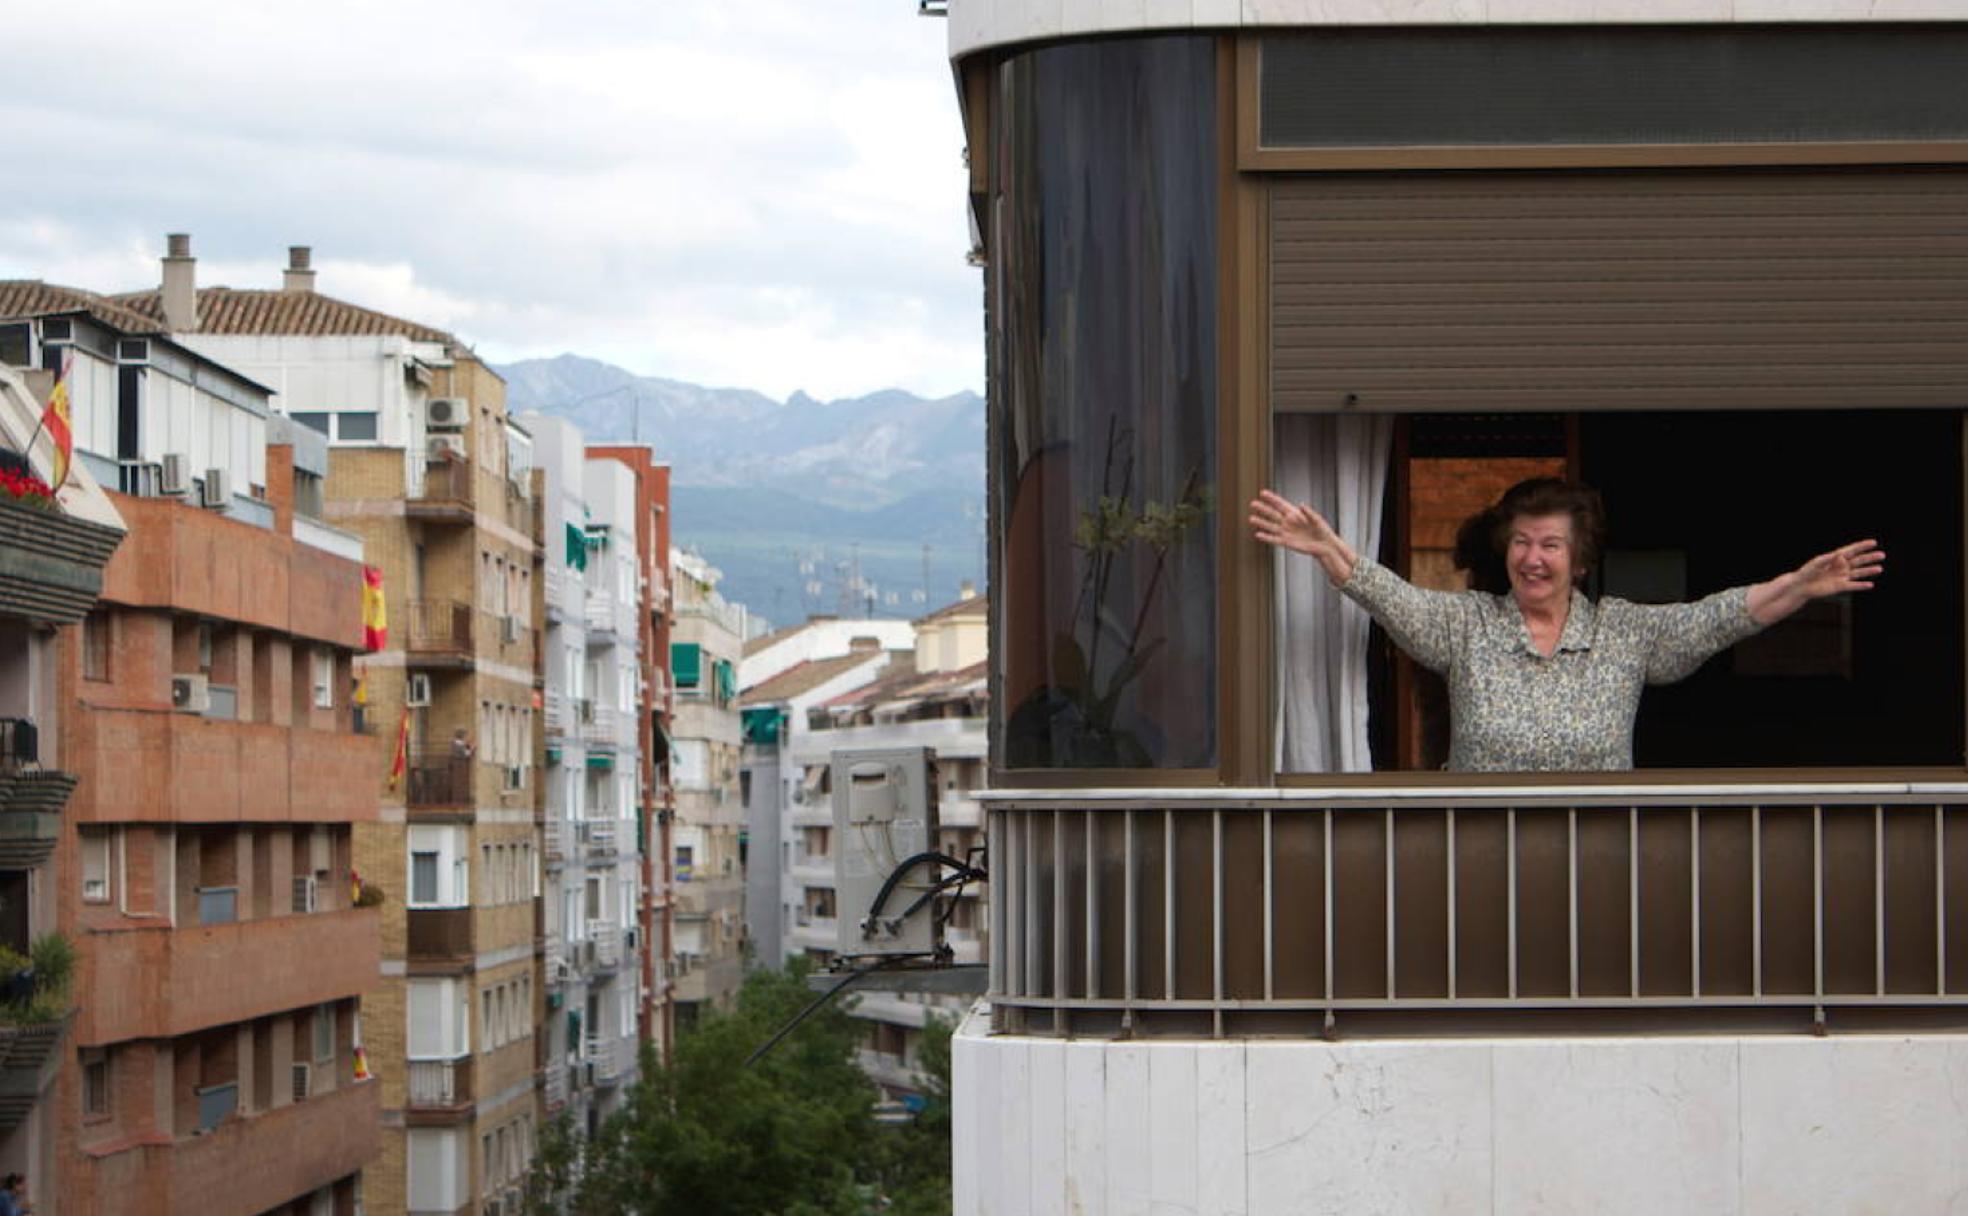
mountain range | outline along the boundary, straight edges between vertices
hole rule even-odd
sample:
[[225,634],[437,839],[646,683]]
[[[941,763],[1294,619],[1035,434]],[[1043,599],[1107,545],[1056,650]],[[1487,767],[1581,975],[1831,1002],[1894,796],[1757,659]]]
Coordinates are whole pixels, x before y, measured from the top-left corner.
[[510,411],[538,410],[571,420],[591,442],[644,442],[672,467],[673,543],[696,549],[723,572],[722,593],[781,626],[817,612],[914,617],[957,598],[962,580],[983,584],[984,402],[975,392],[928,400],[894,388],[825,402],[798,391],[783,402],[742,388],[714,388],[637,374],[598,360],[570,354],[501,365]]

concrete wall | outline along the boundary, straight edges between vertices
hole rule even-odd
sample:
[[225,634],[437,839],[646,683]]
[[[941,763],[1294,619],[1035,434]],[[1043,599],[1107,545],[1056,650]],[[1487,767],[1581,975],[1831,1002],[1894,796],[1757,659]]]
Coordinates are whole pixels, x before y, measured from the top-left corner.
[[989,47],[1057,38],[1135,32],[1304,26],[1676,23],[1734,23],[1802,21],[1968,21],[1968,7],[1956,0],[1690,0],[1664,4],[1654,0],[1254,0],[972,0],[949,0],[949,47],[952,60]]
[[953,1044],[956,1215],[1154,1213],[1158,1216],[1300,1216],[1311,1213],[1675,1213],[1938,1212],[1959,1210],[1968,1191],[1968,1160],[1957,1150],[1968,1136],[1968,1036],[1554,1038],[1361,1041],[1096,1042],[986,1036],[986,1018],[973,1012]]

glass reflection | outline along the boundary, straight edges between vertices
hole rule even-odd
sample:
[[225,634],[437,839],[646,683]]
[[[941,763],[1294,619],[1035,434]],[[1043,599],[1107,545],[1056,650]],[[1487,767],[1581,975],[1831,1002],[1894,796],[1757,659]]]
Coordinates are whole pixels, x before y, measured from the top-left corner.
[[999,763],[1008,767],[1207,767],[1216,762],[1216,325],[1217,159],[1214,43],[1185,36],[1056,47],[1021,55],[1001,68],[994,114],[991,316],[993,445],[1001,684],[993,701]]

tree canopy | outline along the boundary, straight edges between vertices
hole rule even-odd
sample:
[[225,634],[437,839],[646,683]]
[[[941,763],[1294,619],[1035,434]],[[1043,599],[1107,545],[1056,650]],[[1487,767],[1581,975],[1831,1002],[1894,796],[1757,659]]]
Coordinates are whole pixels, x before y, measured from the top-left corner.
[[856,1216],[875,1212],[939,1216],[950,1211],[948,1025],[936,1024],[926,1031],[919,1059],[929,1078],[926,1106],[911,1123],[889,1124],[876,1121],[877,1090],[854,1061],[866,1027],[835,1002],[818,1011],[749,1067],[746,1058],[812,1000],[800,963],[786,970],[751,972],[729,1012],[709,1012],[677,1041],[667,1068],[645,1051],[641,1079],[628,1091],[623,1107],[588,1140],[557,1124],[545,1133],[529,1184],[529,1211],[580,1216],[761,1216]]

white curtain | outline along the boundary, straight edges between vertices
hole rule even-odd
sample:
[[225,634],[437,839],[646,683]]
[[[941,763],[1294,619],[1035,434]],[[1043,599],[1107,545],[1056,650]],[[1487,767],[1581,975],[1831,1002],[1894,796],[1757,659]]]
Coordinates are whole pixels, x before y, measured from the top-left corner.
[[[1370,617],[1331,587],[1318,563],[1302,555],[1279,551],[1276,584],[1281,672],[1276,754],[1280,772],[1365,772],[1373,768],[1368,741],[1367,647]],[[1391,415],[1279,415],[1274,452],[1275,490],[1293,502],[1311,504],[1360,554],[1377,554],[1383,534],[1382,504],[1388,472],[1393,424]]]

